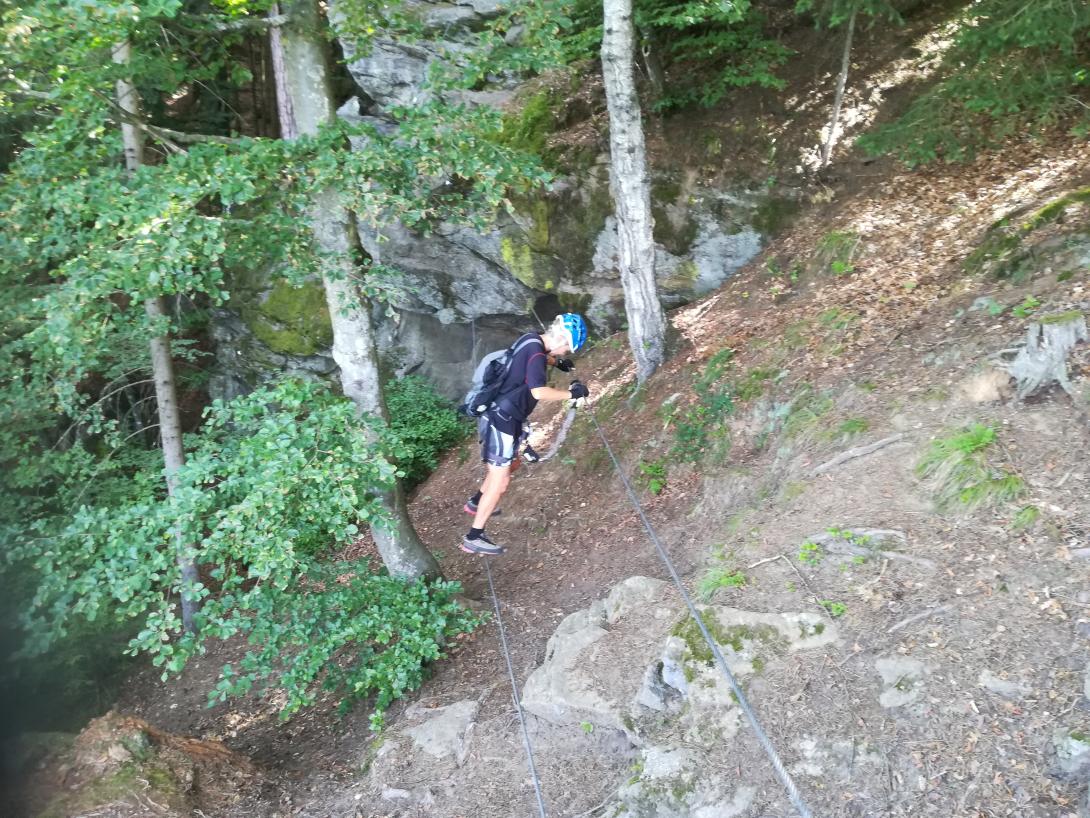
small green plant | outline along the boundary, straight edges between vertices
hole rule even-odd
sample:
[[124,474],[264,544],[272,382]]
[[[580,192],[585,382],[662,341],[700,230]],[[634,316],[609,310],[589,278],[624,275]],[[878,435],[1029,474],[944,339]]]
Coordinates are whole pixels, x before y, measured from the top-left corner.
[[844,615],[847,610],[847,606],[841,602],[830,600],[821,600],[821,604],[832,618],[838,618]]
[[821,238],[818,244],[818,254],[828,266],[829,270],[836,276],[847,275],[854,271],[853,259],[861,242],[861,237],[856,233],[849,231],[831,231]]
[[862,418],[850,418],[843,421],[837,428],[836,435],[845,438],[850,438],[866,432],[869,427],[868,421]]
[[591,722],[585,721],[580,722],[580,727],[584,734],[590,735],[595,731],[595,726]]
[[747,577],[743,572],[724,566],[717,566],[710,569],[699,582],[698,593],[703,600],[709,600],[718,589],[725,588],[743,588],[747,583]]
[[990,296],[988,296],[983,299],[982,304],[990,317],[997,317],[1005,311],[1006,307]]
[[821,325],[829,329],[838,330],[844,329],[850,326],[859,319],[859,316],[855,313],[841,309],[837,307],[832,307],[822,312],[818,317],[818,320]]
[[1034,505],[1027,505],[1019,510],[1012,520],[1011,524],[1011,528],[1017,531],[1029,529],[1037,522],[1041,515],[1039,508]]
[[652,495],[658,495],[663,491],[667,483],[667,468],[663,459],[649,462],[640,462],[639,469],[644,481],[645,486]]
[[813,428],[833,407],[833,401],[829,395],[815,392],[811,386],[804,384],[792,399],[783,422],[784,435],[790,438],[798,436]]
[[953,434],[935,440],[917,466],[917,475],[932,481],[935,488],[936,504],[943,509],[959,504],[969,509],[984,505],[991,505],[1016,499],[1024,489],[1024,482],[1016,475],[991,468],[987,460],[986,451],[996,440],[995,428],[977,423]]
[[871,535],[859,534],[849,529],[841,529],[837,527],[830,527],[825,530],[831,537],[842,540],[850,544],[862,547],[870,547],[872,539]]
[[819,565],[823,561],[825,554],[824,549],[820,544],[810,541],[805,541],[799,548],[797,555],[797,559],[801,562],[812,567]]
[[1031,294],[1026,296],[1022,302],[1012,308],[1012,314],[1019,318],[1025,319],[1040,306],[1041,302]]
[[740,401],[747,401],[759,396],[764,392],[766,382],[775,379],[779,374],[779,370],[768,368],[758,368],[751,369],[739,382],[734,385],[733,392],[734,397]]

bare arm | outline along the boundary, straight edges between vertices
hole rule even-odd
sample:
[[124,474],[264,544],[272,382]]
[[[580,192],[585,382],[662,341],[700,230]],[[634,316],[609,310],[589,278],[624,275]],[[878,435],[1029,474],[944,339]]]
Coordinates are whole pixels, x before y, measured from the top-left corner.
[[560,389],[547,386],[542,386],[531,389],[531,394],[535,400],[558,401],[571,399],[571,393],[566,389]]

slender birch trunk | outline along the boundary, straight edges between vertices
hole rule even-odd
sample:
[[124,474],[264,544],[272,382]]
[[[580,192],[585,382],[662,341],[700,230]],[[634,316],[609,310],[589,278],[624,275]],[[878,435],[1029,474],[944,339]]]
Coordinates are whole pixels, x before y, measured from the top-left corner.
[[831,154],[836,142],[838,121],[845,91],[850,62],[850,56],[857,13],[853,11],[848,23],[842,58],[841,70],[838,76],[831,115],[828,128],[828,135],[822,149],[820,163],[821,167],[825,167],[829,163]]
[[[322,278],[333,328],[333,356],[339,368],[342,388],[360,412],[388,418],[382,394],[369,304],[358,285],[355,258],[360,249],[354,216],[341,204],[332,190],[315,193],[310,215],[315,242],[322,251],[337,260],[334,269],[327,270]],[[290,20],[271,39],[282,133],[285,138],[317,133],[322,124],[333,121],[335,114],[324,40],[321,33],[322,21],[315,0],[292,0],[284,5]],[[391,574],[408,578],[440,576],[439,565],[420,539],[409,518],[401,484],[380,496],[392,523],[388,526],[373,524],[371,530],[383,562]]]
[[[169,333],[151,337],[150,350],[168,495],[173,496],[176,490],[176,474],[185,461],[170,338]],[[118,106],[128,116],[121,124],[126,170],[133,175],[143,165],[143,133],[136,123],[141,115],[138,93],[128,77],[116,81],[116,94]],[[182,578],[181,606],[183,626],[187,632],[194,633],[198,601],[186,596],[185,589],[192,588],[198,581],[198,573],[194,557],[179,536],[176,541],[176,559]],[[159,296],[145,300],[145,310],[152,324],[165,323],[167,315],[164,299]],[[114,63],[127,66],[131,61],[131,45],[127,40],[114,46],[112,55]]]
[[629,341],[636,363],[638,382],[643,383],[662,364],[665,354],[665,318],[658,296],[655,274],[655,255],[650,197],[650,186],[641,113],[635,85],[634,54],[634,31],[631,0],[603,0],[604,23],[601,53],[610,126],[611,165],[610,176],[618,228],[621,281],[624,289]]

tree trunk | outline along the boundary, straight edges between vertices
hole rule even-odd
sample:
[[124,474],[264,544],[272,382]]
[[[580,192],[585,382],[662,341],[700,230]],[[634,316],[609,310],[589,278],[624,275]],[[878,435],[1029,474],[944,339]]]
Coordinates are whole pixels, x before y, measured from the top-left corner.
[[[342,389],[361,413],[370,413],[388,419],[382,395],[369,304],[359,286],[355,258],[361,253],[354,217],[330,190],[315,194],[310,217],[316,245],[334,260],[322,277],[333,328],[333,356],[339,368]],[[286,5],[290,21],[271,42],[274,69],[283,73],[277,84],[282,134],[315,134],[321,125],[335,118],[325,45],[321,32],[321,20],[315,0],[294,0]],[[383,562],[391,574],[408,578],[440,576],[439,565],[420,539],[409,518],[401,484],[380,496],[392,523],[388,526],[373,524],[371,530]]]
[[[173,496],[176,489],[176,473],[185,461],[169,333],[151,337],[150,343],[151,362],[155,387],[161,440],[168,494]],[[130,174],[134,174],[143,163],[143,132],[136,124],[141,114],[137,91],[127,77],[116,82],[117,105],[129,116],[121,125],[126,168]],[[183,625],[187,632],[194,633],[198,601],[186,597],[185,589],[191,588],[199,581],[195,560],[179,536],[176,541],[176,558],[182,577],[181,605]],[[145,311],[153,325],[165,322],[167,315],[162,297],[153,297],[145,300]],[[114,63],[127,66],[131,60],[131,46],[127,40],[115,46],[112,54]]]
[[635,84],[634,57],[634,34],[631,0],[604,0],[604,23],[601,53],[610,126],[611,165],[610,176],[618,227],[621,278],[624,289],[629,341],[635,358],[638,382],[642,383],[663,363],[665,352],[665,318],[657,293],[649,179],[641,114]]
[[821,153],[820,167],[824,167],[829,163],[832,150],[835,146],[839,116],[842,105],[850,62],[850,57],[856,16],[856,12],[853,11],[848,23],[843,52],[841,69],[838,78],[828,130],[828,135]]

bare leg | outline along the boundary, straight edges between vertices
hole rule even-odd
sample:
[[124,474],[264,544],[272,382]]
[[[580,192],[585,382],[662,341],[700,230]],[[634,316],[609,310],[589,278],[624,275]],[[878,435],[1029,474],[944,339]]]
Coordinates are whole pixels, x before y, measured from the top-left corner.
[[489,464],[486,477],[481,487],[482,494],[473,523],[474,528],[483,529],[498,504],[510,481],[510,466],[497,466]]

